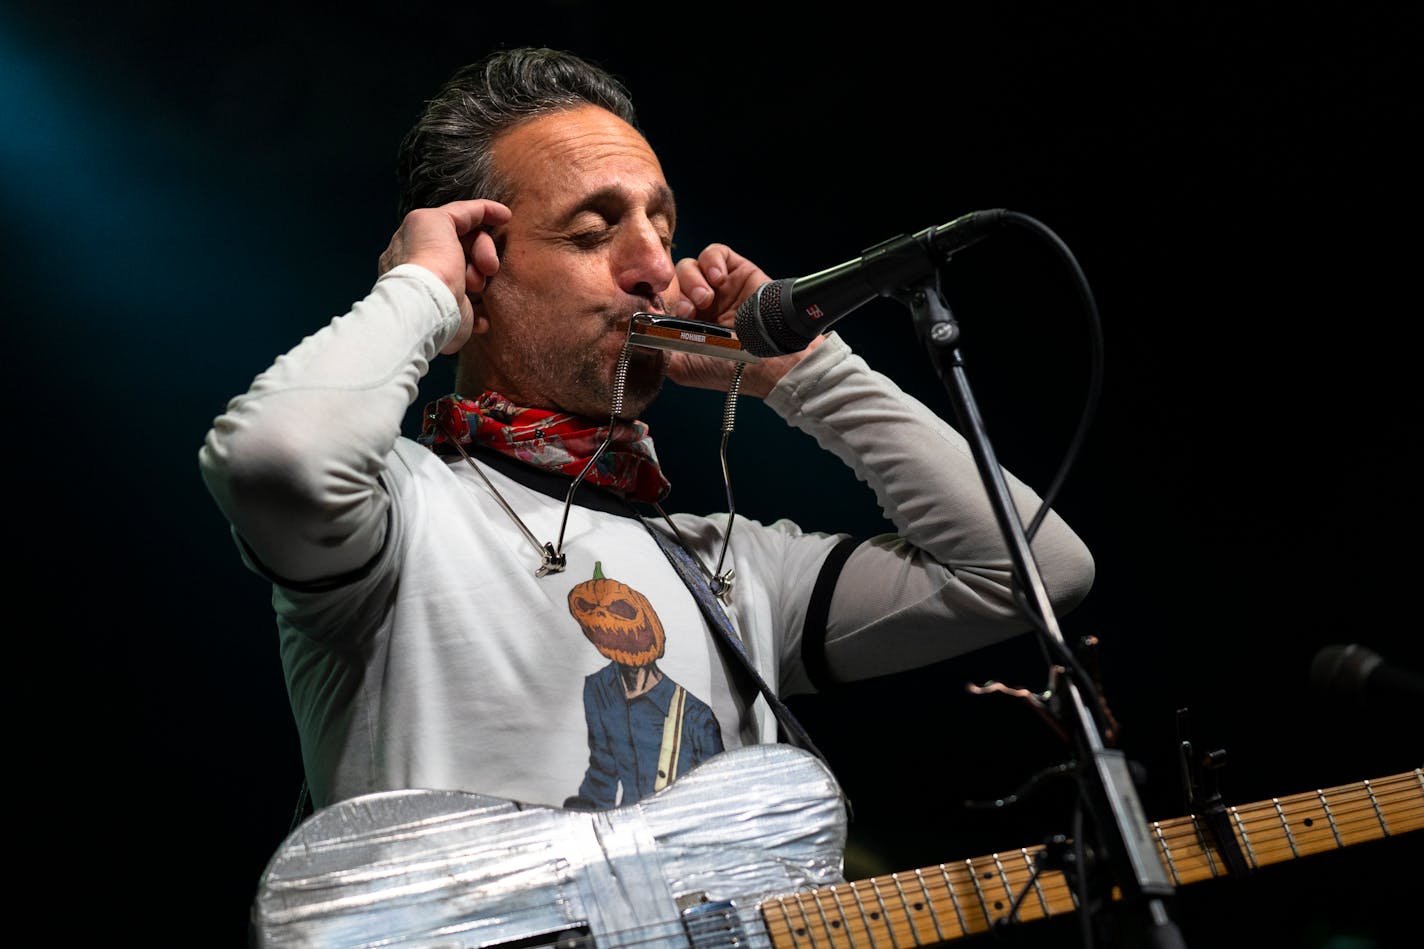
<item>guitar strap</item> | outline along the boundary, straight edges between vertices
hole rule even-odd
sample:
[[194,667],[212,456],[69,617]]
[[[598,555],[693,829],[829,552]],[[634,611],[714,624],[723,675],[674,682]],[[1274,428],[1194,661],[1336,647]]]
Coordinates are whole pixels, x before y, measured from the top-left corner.
[[669,710],[665,720],[658,764],[658,771],[653,790],[658,791],[669,785],[677,776],[676,770],[681,751],[681,739],[686,707],[686,692],[683,686],[677,685],[669,705]]
[[792,743],[813,754],[830,768],[830,763],[824,754],[817,748],[792,712],[758,674],[724,611],[715,597],[705,576],[689,552],[675,539],[655,528],[644,519],[645,525],[690,590],[713,630],[718,646],[732,658],[731,666],[734,675],[744,680],[741,685],[749,683],[761,694],[777,717],[783,731]]

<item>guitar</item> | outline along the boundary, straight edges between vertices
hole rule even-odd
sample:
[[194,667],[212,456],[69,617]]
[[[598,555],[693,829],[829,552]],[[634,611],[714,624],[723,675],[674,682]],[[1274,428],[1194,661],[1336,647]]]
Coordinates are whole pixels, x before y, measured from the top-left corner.
[[[720,754],[638,804],[594,812],[532,806],[484,795],[442,791],[384,791],[339,802],[312,815],[283,842],[261,876],[252,911],[254,944],[259,947],[498,947],[502,949],[641,949],[746,946],[755,949],[836,949],[925,946],[986,932],[1001,919],[1021,923],[1075,911],[1077,895],[1064,874],[1052,869],[1033,875],[1041,845],[850,882],[841,877],[847,818],[839,786],[820,760],[789,745],[750,746]],[[1424,768],[1410,772],[1226,809],[1240,849],[1253,869],[1424,828]],[[1150,825],[1165,871],[1176,886],[1227,875],[1223,854],[1195,816]]]

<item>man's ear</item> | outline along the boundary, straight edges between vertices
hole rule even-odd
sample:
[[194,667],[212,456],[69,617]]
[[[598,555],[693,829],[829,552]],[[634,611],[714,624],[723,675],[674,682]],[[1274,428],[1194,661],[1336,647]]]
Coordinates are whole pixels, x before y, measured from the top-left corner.
[[487,333],[491,324],[485,312],[481,294],[472,293],[467,295],[472,308],[472,335]]

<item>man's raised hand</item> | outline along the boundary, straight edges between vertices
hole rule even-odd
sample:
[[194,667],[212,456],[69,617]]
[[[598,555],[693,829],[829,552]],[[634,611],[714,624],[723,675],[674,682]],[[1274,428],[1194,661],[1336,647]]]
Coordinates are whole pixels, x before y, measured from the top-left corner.
[[430,269],[451,291],[457,301],[461,316],[460,328],[441,351],[446,354],[458,352],[473,332],[474,311],[468,295],[482,293],[487,280],[497,272],[499,263],[490,228],[508,222],[512,213],[505,204],[485,199],[472,199],[452,202],[433,208],[416,209],[407,214],[378,260],[378,274],[383,274],[399,264],[410,263]]

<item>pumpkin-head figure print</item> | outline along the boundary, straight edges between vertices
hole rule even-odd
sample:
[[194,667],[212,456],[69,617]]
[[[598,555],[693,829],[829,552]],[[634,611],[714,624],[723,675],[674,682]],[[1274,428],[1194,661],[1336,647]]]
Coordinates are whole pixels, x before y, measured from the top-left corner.
[[595,566],[593,578],[575,585],[568,594],[569,610],[586,637],[602,655],[621,665],[634,667],[647,666],[663,656],[665,645],[665,634],[658,616],[645,596],[622,582],[604,577],[599,561]]

